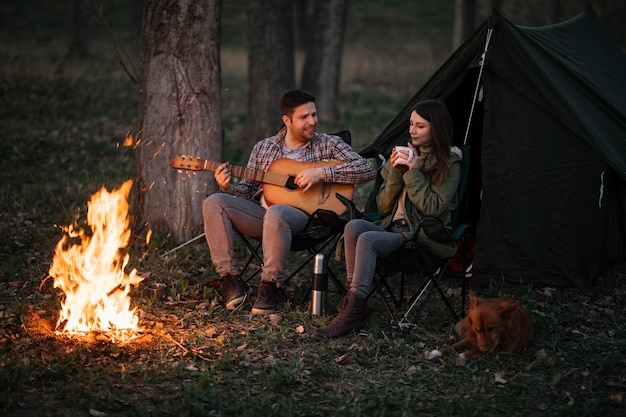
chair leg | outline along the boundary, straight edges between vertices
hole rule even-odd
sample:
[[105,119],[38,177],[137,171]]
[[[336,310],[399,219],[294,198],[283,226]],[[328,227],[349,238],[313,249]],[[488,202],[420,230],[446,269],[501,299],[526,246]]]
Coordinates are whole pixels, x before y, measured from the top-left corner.
[[[236,232],[239,236],[250,254],[245,264],[241,269],[240,274],[244,280],[244,281],[248,282],[256,275],[261,272],[263,265],[263,259],[259,256],[259,251],[261,248],[262,243],[259,241],[257,241],[255,246],[245,235],[237,231]],[[258,261],[259,267],[247,277],[244,277],[248,268],[249,268],[254,260]]]
[[338,278],[336,274],[329,268],[328,271],[330,277],[333,282],[342,295],[345,295],[347,292],[347,290]]
[[[402,321],[398,320],[393,310],[387,300],[382,290],[381,286],[376,284],[374,287],[374,289],[379,295],[392,321],[392,324],[400,331],[404,331],[407,326],[403,326]],[[392,296],[392,298],[395,303],[395,300]]]
[[460,319],[456,311],[450,303],[448,299],[439,285],[435,281],[434,285],[438,291],[441,297],[445,304],[451,312],[454,317],[458,322]]
[[[429,276],[420,287],[416,294],[410,302],[409,307],[406,311],[403,316],[402,321],[406,327],[410,328],[416,325],[417,321],[421,315],[427,304],[436,286],[432,286],[433,282],[433,278]],[[419,302],[419,306],[417,311],[413,317],[413,319],[409,319],[409,315]]]
[[[406,315],[401,319],[398,319],[397,316],[387,298],[390,298],[396,309],[400,309],[403,292],[402,289],[399,297],[396,297],[393,290],[388,283],[384,273],[377,273],[378,277],[374,281],[368,297],[375,293],[377,293],[381,300],[391,320],[392,324],[401,332],[406,330],[413,325],[411,322],[405,319]],[[402,273],[402,283],[404,280],[404,273]],[[386,290],[388,295],[384,295]]]
[[[437,286],[432,284],[434,283],[433,279],[429,277],[422,284],[415,295],[411,300],[409,307],[400,319],[398,319],[387,299],[382,289],[381,282],[376,282],[373,289],[378,293],[391,319],[392,323],[398,330],[410,332],[411,329],[416,326],[416,324],[430,297]],[[420,304],[416,313],[413,319],[408,318],[412,311],[419,302]],[[388,287],[384,285],[387,282],[383,281],[382,283],[387,289],[390,294],[391,299],[396,303],[395,297],[390,291]]]
[[258,253],[262,243],[258,243],[256,247],[252,247],[252,244],[246,243],[251,246],[249,246],[250,255],[247,261],[241,270],[241,276],[245,275],[246,270],[250,267],[254,258],[258,262],[258,266],[255,271],[254,271],[243,279],[247,282],[251,280],[255,276],[260,273],[263,267],[263,258],[262,260]]
[[313,251],[302,264],[287,277],[284,282],[286,284],[293,278],[303,269],[314,259],[317,252],[317,251],[313,250]]
[[400,296],[396,297],[393,290],[387,281],[386,277],[387,275],[387,271],[383,272],[376,272],[378,279],[374,280],[374,286],[382,286],[384,287],[396,308],[399,308],[401,305],[402,296],[404,293],[404,272],[401,273],[401,287],[399,292]]
[[[458,315],[441,288],[439,282],[445,270],[445,266],[439,268],[435,273],[429,276],[412,301],[410,307],[406,312],[403,319],[405,320],[409,320],[409,315],[415,306],[419,301],[420,305],[417,311],[410,322],[416,324],[435,289],[437,290],[445,304],[457,321],[460,320]],[[425,297],[424,293],[428,287],[430,287],[426,293]],[[425,298],[420,302],[422,297]]]

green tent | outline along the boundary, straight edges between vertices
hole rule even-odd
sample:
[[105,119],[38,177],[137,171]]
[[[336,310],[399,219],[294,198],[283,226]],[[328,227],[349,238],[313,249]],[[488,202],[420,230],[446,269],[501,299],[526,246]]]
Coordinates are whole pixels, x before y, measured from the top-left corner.
[[431,77],[375,140],[361,151],[364,156],[380,159],[388,156],[392,146],[408,142],[408,121],[412,105],[423,99],[440,99],[446,103],[453,117],[457,142],[469,144],[472,155],[469,215],[475,227],[473,271],[475,277],[563,287],[591,288],[604,272],[626,261],[626,56],[602,27],[592,9],[588,8],[576,17],[561,23],[544,27],[523,27],[514,25],[495,12]]

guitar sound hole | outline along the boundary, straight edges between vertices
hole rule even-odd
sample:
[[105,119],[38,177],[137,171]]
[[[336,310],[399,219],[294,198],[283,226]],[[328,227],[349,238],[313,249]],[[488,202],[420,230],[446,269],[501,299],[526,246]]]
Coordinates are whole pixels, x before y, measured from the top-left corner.
[[290,191],[294,191],[298,190],[298,186],[295,183],[295,176],[289,176],[289,177],[284,187]]

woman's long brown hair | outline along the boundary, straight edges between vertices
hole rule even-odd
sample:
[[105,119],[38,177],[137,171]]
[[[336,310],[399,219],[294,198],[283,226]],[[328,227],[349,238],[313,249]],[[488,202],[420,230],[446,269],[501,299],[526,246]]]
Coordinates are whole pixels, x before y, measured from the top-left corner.
[[449,155],[453,140],[453,124],[447,108],[443,102],[436,100],[425,100],[416,104],[412,110],[431,124],[432,148],[431,154],[435,159],[431,173],[431,180],[434,185],[441,185],[446,177],[450,168]]

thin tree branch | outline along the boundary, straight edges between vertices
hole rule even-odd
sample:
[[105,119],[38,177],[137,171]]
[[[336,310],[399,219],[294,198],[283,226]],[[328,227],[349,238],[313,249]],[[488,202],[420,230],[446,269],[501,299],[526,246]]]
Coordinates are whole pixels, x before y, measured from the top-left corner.
[[87,11],[92,17],[106,29],[111,42],[113,55],[124,71],[129,77],[134,84],[138,84],[138,72],[134,65],[132,60],[124,48],[120,46],[113,32],[112,27],[108,20],[106,18],[103,11],[103,2],[95,0],[92,0],[90,7]]

